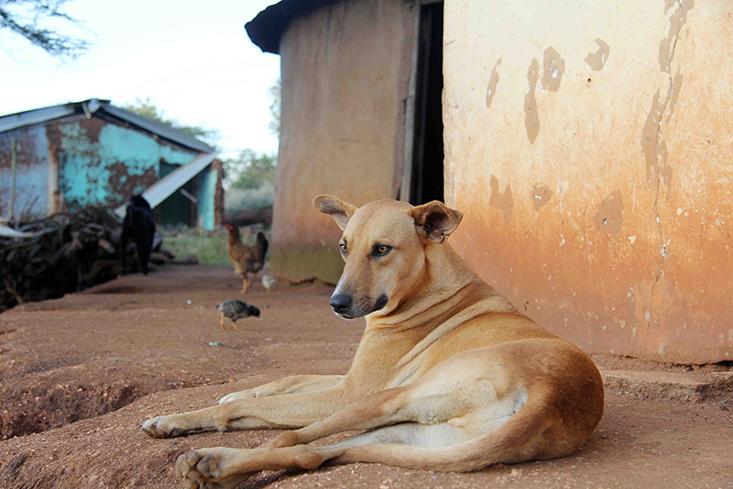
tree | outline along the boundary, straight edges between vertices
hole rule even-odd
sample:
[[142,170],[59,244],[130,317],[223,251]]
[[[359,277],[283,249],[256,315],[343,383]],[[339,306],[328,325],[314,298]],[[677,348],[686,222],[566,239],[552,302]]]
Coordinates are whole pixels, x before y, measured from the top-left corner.
[[239,157],[225,160],[224,163],[227,175],[231,175],[232,187],[244,190],[260,188],[264,186],[270,186],[274,188],[276,172],[276,158],[272,155],[260,154],[250,149],[241,150]]
[[182,124],[175,120],[169,118],[148,98],[144,99],[137,99],[135,103],[126,105],[124,108],[139,115],[156,121],[194,137],[202,139],[214,147],[219,136],[216,130],[200,126],[188,125]]
[[270,95],[272,99],[270,106],[270,110],[272,119],[269,125],[270,129],[274,134],[279,135],[280,131],[281,109],[281,81],[279,78],[276,83],[270,88]]
[[60,33],[50,28],[45,24],[61,22],[67,24],[78,25],[78,21],[61,10],[67,0],[0,0],[0,29],[7,29],[23,37],[36,46],[54,56],[73,58],[83,53],[88,47],[88,41]]
[[[252,190],[267,187],[274,189],[276,177],[277,156],[273,154],[258,153],[250,149],[243,149],[236,158],[231,158],[224,161],[227,178],[232,188],[243,190]],[[271,120],[268,126],[275,134],[279,134],[280,128],[281,82],[279,78],[269,90],[272,99],[270,106]]]

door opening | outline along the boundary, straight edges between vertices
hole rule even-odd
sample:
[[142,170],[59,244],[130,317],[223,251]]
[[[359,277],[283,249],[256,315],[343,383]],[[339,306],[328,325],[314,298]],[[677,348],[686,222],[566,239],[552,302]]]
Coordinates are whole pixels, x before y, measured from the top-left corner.
[[420,204],[435,200],[443,200],[444,194],[443,161],[444,156],[443,139],[442,100],[443,78],[442,70],[443,60],[443,1],[429,3],[425,2],[420,6],[417,50],[417,60],[415,84],[414,133],[409,201],[413,204]]

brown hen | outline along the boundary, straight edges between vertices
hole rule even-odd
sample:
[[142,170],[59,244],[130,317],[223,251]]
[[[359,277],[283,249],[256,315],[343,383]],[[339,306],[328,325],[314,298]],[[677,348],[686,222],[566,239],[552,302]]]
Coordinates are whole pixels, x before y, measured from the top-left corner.
[[235,272],[239,274],[242,278],[242,292],[246,293],[250,285],[248,274],[252,274],[256,273],[263,268],[268,247],[268,242],[263,232],[258,232],[255,244],[251,246],[245,245],[241,240],[239,229],[235,226],[231,224],[224,225],[229,234],[227,248],[229,258]]

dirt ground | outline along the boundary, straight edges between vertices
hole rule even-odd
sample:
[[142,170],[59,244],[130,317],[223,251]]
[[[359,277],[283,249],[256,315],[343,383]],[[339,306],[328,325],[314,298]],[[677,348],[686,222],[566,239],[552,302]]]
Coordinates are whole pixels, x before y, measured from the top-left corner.
[[[205,434],[168,440],[149,439],[138,427],[149,416],[208,406],[225,394],[294,373],[344,373],[348,367],[363,328],[363,321],[342,322],[328,311],[329,287],[317,284],[282,287],[269,293],[256,286],[247,299],[262,309],[263,320],[240,321],[241,332],[221,331],[214,305],[224,299],[238,298],[239,279],[227,269],[173,266],[145,277],[136,274],[62,299],[20,306],[0,315],[0,488],[166,488],[179,486],[172,467],[177,456],[186,449],[210,446],[254,447],[274,434],[267,431]],[[636,372],[609,382],[605,415],[589,444],[576,455],[559,460],[490,468],[473,474],[447,474],[362,464],[327,468],[312,472],[272,472],[256,474],[240,487],[307,488],[315,487],[396,488],[454,487],[461,488],[507,487],[526,488],[733,488],[733,405],[729,392],[711,393],[697,387],[696,380],[724,367],[697,369],[656,365],[628,359],[596,357],[597,362],[609,372]],[[698,375],[669,396],[669,389],[656,389],[655,375]]]

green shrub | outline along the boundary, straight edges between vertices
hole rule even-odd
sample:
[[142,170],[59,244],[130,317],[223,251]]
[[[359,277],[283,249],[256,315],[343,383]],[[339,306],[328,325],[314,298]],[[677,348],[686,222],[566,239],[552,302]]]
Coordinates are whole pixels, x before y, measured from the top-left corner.
[[194,256],[198,259],[199,263],[204,265],[229,266],[229,261],[227,253],[227,233],[223,230],[219,230],[211,232],[200,231],[196,229],[182,229],[177,231],[171,230],[163,231],[163,247],[173,253],[177,259],[183,259],[188,256]]

